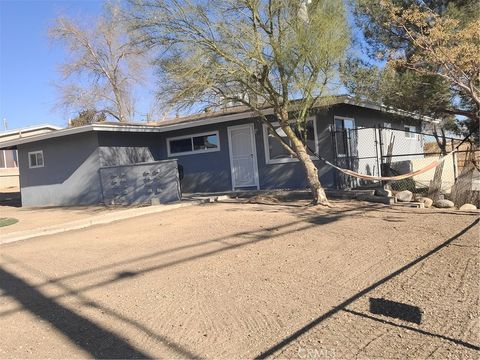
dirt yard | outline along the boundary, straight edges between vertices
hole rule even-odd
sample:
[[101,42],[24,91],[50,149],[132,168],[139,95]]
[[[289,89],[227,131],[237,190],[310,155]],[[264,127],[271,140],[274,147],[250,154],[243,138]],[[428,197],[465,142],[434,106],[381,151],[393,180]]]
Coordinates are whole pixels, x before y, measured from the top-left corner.
[[359,202],[336,202],[334,209],[318,209],[295,203],[269,205],[229,203],[205,204],[72,232],[0,246],[0,358],[196,358],[237,359],[274,357],[304,359],[343,358],[426,358],[479,359],[479,236],[478,213],[424,209],[391,208]]
[[4,189],[2,193],[0,190],[0,217],[14,218],[19,220],[16,224],[0,228],[0,235],[15,232],[40,228],[78,220],[86,219],[96,215],[105,214],[115,211],[120,211],[128,209],[128,207],[106,207],[101,205],[95,206],[48,207],[37,208],[31,207],[21,207],[20,194],[14,191],[8,192]]

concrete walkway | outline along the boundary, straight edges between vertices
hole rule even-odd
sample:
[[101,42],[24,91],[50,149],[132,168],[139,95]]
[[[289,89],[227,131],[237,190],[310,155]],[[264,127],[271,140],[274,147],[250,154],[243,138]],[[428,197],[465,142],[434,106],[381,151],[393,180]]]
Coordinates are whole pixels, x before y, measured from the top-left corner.
[[97,225],[105,224],[149,214],[159,213],[184,207],[196,205],[210,201],[210,198],[201,198],[191,199],[177,203],[171,204],[159,205],[128,209],[123,209],[119,210],[92,216],[82,219],[38,228],[2,234],[0,228],[0,244],[4,244],[41,236],[56,234],[68,231],[82,229]]

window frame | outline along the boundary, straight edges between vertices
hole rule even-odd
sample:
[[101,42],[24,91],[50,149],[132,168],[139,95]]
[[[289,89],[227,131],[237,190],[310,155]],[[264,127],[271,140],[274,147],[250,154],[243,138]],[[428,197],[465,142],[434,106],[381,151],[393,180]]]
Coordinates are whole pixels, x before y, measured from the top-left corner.
[[[45,165],[45,160],[43,152],[43,150],[38,150],[36,151],[28,152],[28,160],[29,168],[33,169],[36,168],[43,168]],[[31,160],[31,155],[35,155],[35,157],[37,161],[37,165],[32,165]],[[42,158],[42,165],[38,165],[38,159],[37,155],[40,154],[41,154]]]
[[[220,151],[221,148],[219,132],[220,131],[216,130],[215,131],[211,131],[186,135],[178,136],[174,137],[170,137],[166,139],[167,151],[167,157],[173,157],[187,155],[207,153],[215,152]],[[218,147],[210,149],[194,150],[193,145],[193,137],[207,136],[205,135],[216,135],[218,142]],[[189,151],[175,153],[171,153],[170,141],[181,140],[183,139],[191,139],[192,149],[193,150]]]
[[[264,146],[265,160],[267,165],[289,163],[294,162],[298,162],[300,159],[290,156],[289,158],[275,159],[270,159],[270,152],[268,140],[268,132],[269,128],[267,124],[263,124],[263,138]],[[317,129],[317,124],[316,117],[311,117],[306,120],[308,121],[312,121],[314,129],[314,138],[315,146],[314,150],[318,155],[319,149]],[[270,122],[273,127],[280,126],[280,122]],[[310,155],[311,160],[319,160],[318,156]]]
[[[404,125],[404,131],[406,140],[407,139],[415,139],[416,137],[416,126],[412,125]],[[406,130],[406,128],[409,128],[409,131]],[[413,133],[412,131],[413,128]]]
[[[356,121],[354,117],[342,116],[334,115],[333,126],[333,131],[335,132],[335,136],[338,130],[336,124],[336,119],[344,121],[345,120],[352,120],[353,127],[352,128],[352,129],[356,129]],[[334,144],[335,148],[334,150],[336,154],[334,155],[340,158],[346,158],[347,156],[347,154],[345,153],[341,153],[343,154],[338,153],[338,149],[337,144]]]
[[337,131],[338,131],[336,125],[336,121],[337,119],[342,120],[352,120],[353,126],[352,130],[356,128],[356,121],[354,117],[342,116],[334,115],[334,122],[333,120],[334,130]]

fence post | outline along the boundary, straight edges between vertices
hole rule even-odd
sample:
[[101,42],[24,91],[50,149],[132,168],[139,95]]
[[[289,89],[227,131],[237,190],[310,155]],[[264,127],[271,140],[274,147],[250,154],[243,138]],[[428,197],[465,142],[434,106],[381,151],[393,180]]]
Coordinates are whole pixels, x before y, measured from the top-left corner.
[[[336,128],[331,124],[330,126],[333,155],[334,162],[338,167],[338,158],[337,153],[338,155],[337,148],[337,139]],[[335,185],[337,189],[340,189],[340,184],[339,177],[337,171],[334,171],[334,177]]]
[[[350,128],[346,128],[342,131],[344,131],[344,138],[346,157],[347,160],[346,163],[348,169],[353,170],[351,154],[352,154],[350,146],[351,146],[350,135],[351,137]],[[346,182],[351,189],[353,184],[353,179],[350,177],[346,177]]]
[[[453,153],[452,156],[453,166],[454,184],[457,182],[457,157],[456,153]],[[452,152],[454,149],[454,139],[451,139]]]
[[[380,176],[384,176],[383,166],[384,164],[383,148],[382,129],[380,125],[378,128],[379,145],[380,159]],[[382,186],[385,186],[385,182],[383,179],[381,182]]]
[[378,146],[379,148],[379,143],[377,133],[377,126],[376,124],[374,128],[375,142],[375,147],[376,155],[375,153],[377,165],[377,173],[379,177],[380,175],[380,164],[379,151]]

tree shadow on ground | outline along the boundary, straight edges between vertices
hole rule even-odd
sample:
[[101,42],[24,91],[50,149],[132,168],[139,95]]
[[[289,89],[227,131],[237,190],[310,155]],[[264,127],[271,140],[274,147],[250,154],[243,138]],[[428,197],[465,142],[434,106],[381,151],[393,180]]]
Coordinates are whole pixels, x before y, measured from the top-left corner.
[[400,328],[415,332],[420,334],[438,338],[444,340],[449,341],[461,346],[474,350],[480,350],[480,347],[470,343],[464,341],[439,334],[434,333],[410,326],[399,324],[359,312],[349,309],[343,309],[342,311],[346,312],[350,314],[358,316],[363,318]]
[[104,328],[82,316],[52,300],[31,286],[25,281],[4,269],[0,266],[0,288],[10,297],[14,299],[35,316],[48,322],[65,336],[73,343],[87,352],[94,358],[109,358],[113,359],[134,358],[152,358],[148,354],[136,348],[114,333]]
[[[24,264],[7,255],[3,254],[4,263],[20,265],[26,270],[44,277],[44,281],[39,284],[31,285],[0,266],[0,288],[3,292],[3,296],[11,297],[21,304],[21,307],[1,312],[0,316],[7,316],[19,311],[25,310],[49,322],[72,342],[96,358],[147,358],[151,356],[134,347],[109,330],[103,328],[93,322],[58,303],[58,299],[70,296],[76,296],[84,305],[103,311],[114,318],[130,325],[145,333],[150,337],[164,344],[184,358],[199,358],[199,356],[164,336],[156,334],[145,326],[115,311],[104,306],[82,294],[89,290],[102,287],[122,281],[128,281],[142,274],[157,271],[180,264],[212,256],[270,239],[308,229],[317,225],[334,222],[351,213],[352,209],[346,209],[318,219],[312,218],[308,221],[303,218],[278,226],[236,233],[200,242],[177,247],[111,264],[105,265],[57,278],[47,278],[40,272],[29,265]],[[133,271],[124,270],[114,272],[112,278],[77,288],[73,288],[64,284],[64,280],[75,278],[105,270],[109,271],[121,266],[136,264],[141,261],[152,260],[160,256],[194,248],[201,249],[196,254]],[[41,292],[41,287],[54,285],[63,290],[61,294],[48,297]],[[218,249],[202,251],[202,247],[214,243],[222,245]]]
[[[456,234],[445,241],[441,244],[430,251],[407,264],[383,278],[370,285],[315,319],[285,338],[264,351],[255,357],[257,359],[264,359],[273,355],[287,346],[297,339],[311,330],[340,311],[345,311],[347,307],[383,284],[391,280],[417,264],[423,261],[444,248],[473,228],[479,223],[479,219],[476,219],[475,221]],[[453,339],[455,343],[480,351],[480,347],[462,341],[457,339]],[[449,340],[452,339],[439,335],[439,337]]]
[[[132,326],[175,352],[183,358],[197,359],[201,359],[200,356],[177,344],[171,338],[157,334],[153,331],[137,321],[133,320],[122,314],[112,309],[102,305],[91,298],[81,294],[77,294],[76,297],[86,307],[94,308],[111,317],[124,323]],[[54,318],[61,317],[66,308],[63,307],[46,296],[42,295],[43,302],[36,302],[35,305],[44,311],[48,311],[50,316]],[[2,256],[8,259],[10,264],[15,264],[30,273],[43,278],[46,278],[43,273],[31,266],[23,263],[9,256]],[[74,290],[59,280],[55,284],[61,291],[71,292]],[[69,324],[74,327],[78,327],[82,328],[82,324],[79,324],[76,317],[69,319]],[[104,353],[102,354],[91,354],[98,358],[115,358],[114,354]],[[95,334],[98,329],[94,327],[89,330],[94,331],[94,335],[87,331],[88,336],[101,337],[102,334]],[[130,357],[128,352],[120,358],[138,358],[136,353],[132,353]],[[36,307],[32,312],[31,306],[25,307],[24,302],[18,301],[29,311],[37,315]],[[0,284],[0,288],[4,289],[7,295],[18,300],[18,297],[6,290]],[[25,282],[25,287],[27,285],[31,294],[31,290],[40,293],[30,285]],[[82,341],[79,343],[75,340],[75,344],[80,345],[83,349]],[[80,335],[80,340],[87,340]],[[6,272],[3,268],[0,273],[0,279],[2,279],[1,274],[2,270]],[[131,275],[125,274],[124,277],[128,277]],[[34,298],[28,297],[31,302]],[[10,274],[13,278],[16,275]],[[58,313],[60,309],[62,313]]]
[[[142,351],[137,349],[118,336],[59,304],[56,299],[72,296],[78,297],[85,305],[105,311],[109,315],[138,329],[159,342],[163,343],[185,358],[198,358],[198,356],[164,336],[156,334],[145,326],[114,311],[83,295],[85,291],[124,281],[129,281],[142,274],[157,271],[177,265],[220,254],[224,252],[244,247],[266,240],[308,229],[318,225],[328,224],[339,220],[345,216],[352,216],[372,210],[378,210],[369,204],[362,208],[354,208],[340,209],[321,214],[299,215],[299,219],[283,225],[251,231],[240,232],[203,241],[176,247],[137,257],[101,266],[56,278],[45,278],[43,283],[31,285],[2,268],[0,274],[1,288],[6,296],[16,299],[23,307],[2,312],[0,316],[5,316],[25,309],[49,322],[76,344],[95,357],[123,358],[132,357],[150,357]],[[356,294],[278,343],[260,354],[257,358],[263,358],[272,355],[314,327],[382,284],[390,280],[443,248],[477,224],[477,220],[466,228],[434,249]],[[140,261],[153,260],[163,255],[175,253],[182,250],[197,248],[201,250],[194,254],[170,261],[159,263],[133,271],[124,268],[124,266],[134,265],[138,267]],[[72,288],[63,284],[64,280],[97,273],[103,271],[111,271],[111,278],[78,288]],[[63,291],[58,295],[47,297],[40,292],[40,287],[56,285]],[[202,247],[217,242],[221,247],[213,250]],[[2,255],[7,262],[16,263],[15,259]],[[91,333],[97,333],[97,340],[89,338]],[[77,327],[88,329],[88,331],[78,332]],[[116,346],[105,345],[103,339],[108,343]]]
[[[120,266],[133,265],[146,260],[153,260],[158,257],[166,255],[171,255],[178,252],[197,248],[201,250],[205,246],[214,243],[225,245],[218,249],[201,252],[191,256],[160,264],[149,267],[136,271],[127,271],[123,270],[115,273],[111,279],[95,284],[89,285],[75,291],[80,292],[89,290],[115,282],[129,279],[142,274],[166,268],[180,264],[211,256],[257,243],[311,228],[318,225],[323,225],[335,222],[344,217],[375,210],[377,208],[370,206],[363,207],[342,209],[326,214],[299,214],[299,219],[288,223],[277,226],[264,228],[258,230],[239,232],[228,235],[160,251],[150,254],[96,267],[86,270],[48,280],[35,286],[37,288],[53,284],[62,281],[113,269]],[[75,294],[73,290],[61,295],[56,296],[61,297]],[[0,316],[11,313],[13,311],[1,312]],[[2,254],[2,257],[8,261],[8,257]],[[242,239],[239,241],[232,242],[232,239]],[[299,227],[294,226],[304,225]]]

